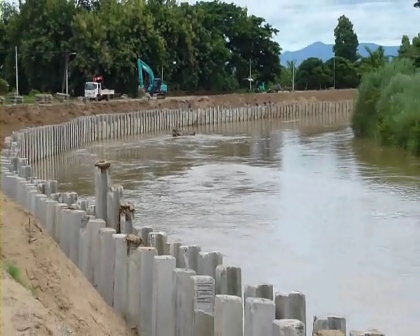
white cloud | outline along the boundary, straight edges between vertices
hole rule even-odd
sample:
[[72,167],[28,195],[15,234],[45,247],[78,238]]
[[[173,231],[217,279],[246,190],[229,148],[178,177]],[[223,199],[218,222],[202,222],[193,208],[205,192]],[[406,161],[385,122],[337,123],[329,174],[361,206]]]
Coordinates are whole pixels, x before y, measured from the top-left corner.
[[263,17],[280,31],[276,39],[280,44],[283,50],[295,50],[300,49],[314,42],[319,41],[326,43],[334,43],[333,32],[339,16],[345,15],[351,20],[360,42],[372,42],[383,45],[399,45],[403,34],[413,37],[420,32],[420,10],[412,7],[415,0],[317,0],[313,1],[303,0],[233,0],[228,2],[233,2],[241,6],[246,6],[251,14]]

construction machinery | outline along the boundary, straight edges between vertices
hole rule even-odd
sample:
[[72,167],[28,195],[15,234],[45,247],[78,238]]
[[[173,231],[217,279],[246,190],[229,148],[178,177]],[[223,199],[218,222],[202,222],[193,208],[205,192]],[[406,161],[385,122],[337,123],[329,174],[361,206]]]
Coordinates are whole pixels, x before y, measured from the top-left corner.
[[108,100],[113,98],[115,94],[115,90],[106,89],[104,86],[103,81],[103,76],[94,76],[91,82],[86,82],[85,84],[84,97],[90,100],[94,99],[98,101],[104,99]]
[[[155,78],[154,74],[151,68],[144,62],[140,58],[139,57],[137,61],[138,71],[139,91],[141,91],[149,94],[149,95],[158,99],[162,99],[166,98],[167,90],[167,84],[163,83],[162,78]],[[148,78],[148,84],[145,86],[143,75],[143,71],[147,72]]]

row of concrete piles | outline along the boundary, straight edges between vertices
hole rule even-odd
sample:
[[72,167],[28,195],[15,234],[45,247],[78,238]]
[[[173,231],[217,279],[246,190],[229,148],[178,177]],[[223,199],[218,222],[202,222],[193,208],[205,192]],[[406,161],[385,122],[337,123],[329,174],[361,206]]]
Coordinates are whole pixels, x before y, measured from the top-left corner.
[[[269,284],[242,287],[241,267],[223,266],[223,255],[218,252],[202,252],[200,247],[195,245],[184,245],[180,242],[169,242],[166,233],[154,231],[152,227],[133,227],[134,207],[124,201],[122,186],[111,186],[109,162],[97,162],[94,169],[95,191],[95,204],[91,204],[86,200],[79,199],[76,192],[58,192],[56,180],[41,180],[31,176],[31,168],[26,159],[14,158],[10,161],[2,159],[2,190],[8,196],[14,199],[33,214],[65,253],[103,297],[105,301],[124,317],[131,328],[136,328],[139,336],[258,336],[264,335],[301,336],[306,335],[306,299],[304,294],[297,292],[274,294],[274,287]],[[313,332],[317,335],[324,335],[326,330],[336,330],[339,335],[346,335],[346,321],[344,317],[331,315],[320,319],[314,319]],[[351,331],[350,336],[378,336],[383,334],[375,331],[361,332]]]

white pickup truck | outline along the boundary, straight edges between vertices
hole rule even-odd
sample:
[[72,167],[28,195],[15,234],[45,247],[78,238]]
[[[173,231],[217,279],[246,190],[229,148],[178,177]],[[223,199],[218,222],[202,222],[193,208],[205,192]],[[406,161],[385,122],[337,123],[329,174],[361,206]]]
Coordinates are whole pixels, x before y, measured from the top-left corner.
[[108,100],[113,99],[115,94],[115,90],[105,89],[103,86],[103,77],[101,76],[95,76],[97,77],[93,77],[93,81],[91,82],[86,82],[85,85],[84,97],[90,100],[94,100],[99,101],[104,99]]

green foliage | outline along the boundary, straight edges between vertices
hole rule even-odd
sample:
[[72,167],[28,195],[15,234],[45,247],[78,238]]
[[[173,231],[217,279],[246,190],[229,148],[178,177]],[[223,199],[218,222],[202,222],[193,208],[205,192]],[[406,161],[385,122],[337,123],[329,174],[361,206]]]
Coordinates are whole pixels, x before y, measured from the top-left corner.
[[19,268],[12,264],[8,264],[6,269],[10,276],[17,282],[21,284],[23,284],[23,281],[22,281]]
[[5,80],[0,78],[0,95],[6,95],[4,94],[8,93],[9,89],[9,85]]
[[330,79],[329,86],[334,87],[338,89],[352,88],[357,86],[359,82],[358,74],[355,65],[346,59],[341,57],[335,57],[325,62],[325,66],[328,68],[330,73],[334,75],[334,68],[335,70],[335,84],[334,81],[334,76]]
[[382,144],[400,147],[408,150],[420,156],[420,97],[417,90],[420,86],[420,74],[415,72],[415,68],[410,60],[404,59],[397,59],[394,62],[387,64],[376,71],[365,74],[359,87],[358,94],[355,104],[352,125],[355,135],[359,137],[370,137],[378,139]]
[[343,15],[339,17],[337,27],[334,29],[335,43],[333,47],[334,54],[336,57],[340,57],[346,59],[352,63],[356,62],[359,57],[357,50],[359,44],[357,34],[354,32],[353,25],[349,19]]
[[327,67],[325,63],[319,58],[312,57],[302,62],[295,77],[296,79],[296,88],[299,90],[315,90],[324,89],[328,87],[331,81],[333,69]]
[[388,61],[387,57],[385,55],[384,47],[380,46],[377,50],[373,51],[371,50],[367,47],[365,48],[368,53],[367,57],[362,58],[358,64],[358,73],[360,77],[370,72],[372,72],[376,71],[385,65]]
[[401,45],[398,51],[398,54],[400,58],[406,58],[411,59],[414,63],[416,67],[420,67],[420,32],[418,35],[413,38],[411,42],[410,41],[409,37],[405,35],[402,38]]
[[248,76],[248,65],[251,58],[254,81],[273,82],[282,74],[279,62],[280,46],[272,40],[278,31],[261,18],[248,14],[247,10],[236,5],[217,1],[179,4],[173,0],[127,0],[123,1],[113,0],[27,0],[20,4],[18,9],[9,9],[7,17],[0,26],[0,48],[9,51],[0,55],[0,65],[5,64],[5,76],[9,83],[14,83],[14,46],[18,46],[19,92],[27,93],[34,89],[44,92],[63,91],[67,54],[69,58],[69,76],[70,90],[78,94],[83,94],[84,82],[94,75],[103,75],[106,86],[119,92],[135,95],[138,87],[136,60],[139,56],[150,66],[159,78],[163,67],[164,78],[171,91],[179,90],[192,91],[206,90],[219,92],[246,89],[248,82],[243,79]]

